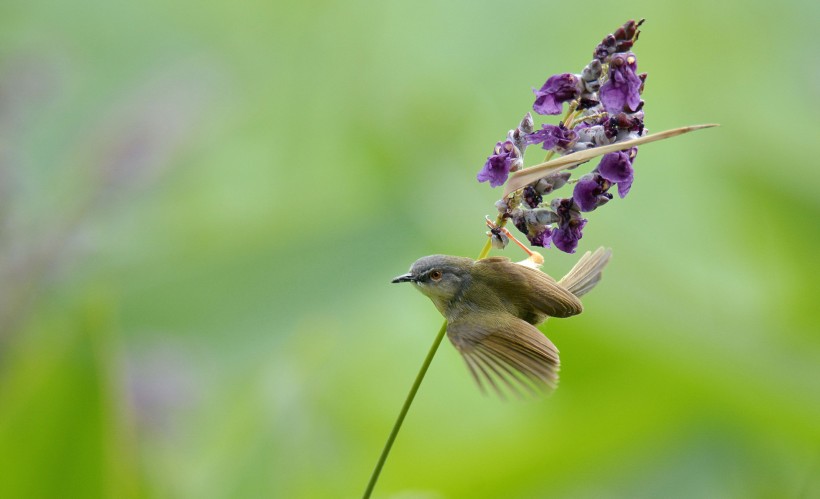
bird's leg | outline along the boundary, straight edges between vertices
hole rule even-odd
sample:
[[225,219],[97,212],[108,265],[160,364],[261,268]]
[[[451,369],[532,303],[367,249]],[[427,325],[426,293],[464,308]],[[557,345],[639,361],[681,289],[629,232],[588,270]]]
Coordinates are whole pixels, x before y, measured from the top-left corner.
[[518,262],[527,265],[534,266],[538,268],[543,264],[544,260],[543,256],[539,253],[531,250],[517,239],[511,232],[504,227],[497,226],[488,216],[486,218],[485,216],[486,224],[490,229],[490,233],[487,234],[491,237],[493,232],[498,232],[502,233],[515,243],[527,253],[528,257],[524,262]]

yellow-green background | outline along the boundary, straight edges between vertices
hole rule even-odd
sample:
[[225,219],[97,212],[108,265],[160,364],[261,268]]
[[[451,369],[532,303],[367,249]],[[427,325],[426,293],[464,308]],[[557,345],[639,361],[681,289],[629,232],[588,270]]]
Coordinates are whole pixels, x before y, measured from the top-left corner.
[[[310,498],[359,496],[405,395],[441,320],[431,303],[410,288],[388,284],[416,258],[433,252],[476,256],[483,243],[483,221],[500,194],[474,178],[493,146],[532,105],[532,89],[554,73],[581,70],[598,41],[630,17],[647,17],[637,49],[640,70],[647,71],[646,122],[651,131],[717,121],[722,127],[641,148],[633,192],[592,214],[580,250],[611,246],[615,257],[581,317],[552,321],[543,328],[562,351],[562,384],[553,397],[516,402],[481,396],[453,347],[445,343],[435,359],[375,490],[378,497],[818,497],[820,491],[820,338],[818,334],[818,163],[820,73],[816,2],[633,2],[170,2],[39,2],[4,0],[0,10],[0,497]],[[577,257],[548,250],[545,270],[557,276],[568,269]]]

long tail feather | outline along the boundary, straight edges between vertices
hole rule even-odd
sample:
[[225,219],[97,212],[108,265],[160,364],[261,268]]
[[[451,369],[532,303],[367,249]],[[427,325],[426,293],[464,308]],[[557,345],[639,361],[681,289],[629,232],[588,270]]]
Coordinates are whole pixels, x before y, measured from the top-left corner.
[[558,283],[579,298],[591,290],[600,281],[603,269],[609,261],[611,256],[611,250],[600,247],[594,253],[586,252],[577,263]]

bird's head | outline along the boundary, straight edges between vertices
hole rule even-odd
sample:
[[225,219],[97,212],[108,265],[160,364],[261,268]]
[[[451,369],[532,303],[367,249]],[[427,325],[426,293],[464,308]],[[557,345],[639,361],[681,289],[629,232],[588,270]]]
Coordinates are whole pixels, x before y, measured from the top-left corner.
[[412,264],[409,272],[393,279],[392,283],[411,282],[418,289],[432,300],[438,309],[446,316],[447,305],[455,298],[459,296],[469,284],[471,279],[471,271],[475,261],[469,258],[444,255],[432,255],[421,258]]

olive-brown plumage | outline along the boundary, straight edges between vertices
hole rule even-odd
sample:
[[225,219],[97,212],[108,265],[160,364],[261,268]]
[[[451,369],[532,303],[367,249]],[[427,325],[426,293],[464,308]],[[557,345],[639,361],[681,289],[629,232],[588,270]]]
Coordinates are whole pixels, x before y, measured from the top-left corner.
[[611,255],[609,250],[600,248],[593,253],[587,252],[561,281],[557,281],[539,270],[512,262],[504,257],[494,257],[476,261],[469,258],[443,255],[434,255],[421,258],[412,265],[409,272],[395,278],[393,282],[411,282],[432,301],[448,322],[447,333],[449,339],[462,355],[473,376],[483,390],[485,382],[501,394],[503,386],[517,392],[516,387],[551,389],[556,385],[559,365],[558,349],[535,327],[549,317],[568,317],[581,313],[583,308],[579,298],[597,284]]

